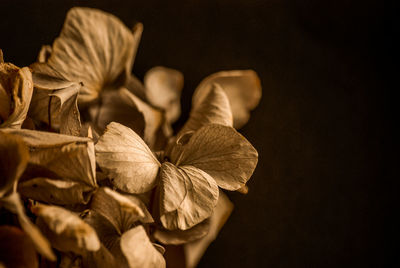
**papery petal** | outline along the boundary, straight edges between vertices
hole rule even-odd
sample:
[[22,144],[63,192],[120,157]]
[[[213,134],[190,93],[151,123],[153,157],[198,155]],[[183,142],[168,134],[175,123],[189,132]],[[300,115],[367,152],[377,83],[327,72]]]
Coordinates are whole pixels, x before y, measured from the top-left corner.
[[90,198],[92,192],[96,188],[84,184],[72,181],[62,180],[57,180],[46,178],[36,178],[23,182],[18,185],[18,192],[22,195],[28,198],[43,202],[59,205],[84,204],[87,204]]
[[95,177],[94,150],[91,139],[82,137],[78,137],[53,133],[40,131],[36,131],[23,129],[19,130],[7,129],[0,129],[0,132],[13,134],[21,137],[28,146],[30,150],[30,158],[29,163],[41,166],[55,173],[61,178],[84,183],[93,187],[97,186]]
[[250,116],[250,111],[254,109],[259,103],[262,93],[260,80],[257,74],[252,70],[235,70],[233,71],[223,71],[215,73],[202,80],[195,92],[193,96],[194,101],[193,106],[196,107],[207,94],[207,90],[210,90],[214,83],[218,83],[225,91],[228,97],[232,111],[233,117],[233,123],[235,128],[240,128],[245,124],[246,124]]
[[[233,119],[231,109],[228,98],[226,94],[219,84],[212,84],[210,88],[205,87],[201,87],[197,89],[197,94],[194,95],[193,100],[193,104],[191,112],[188,120],[182,129],[177,136],[180,136],[189,131],[195,131],[208,124],[217,124],[227,126],[233,126]],[[195,98],[202,98],[199,101]]]
[[253,173],[258,161],[258,154],[254,147],[240,134],[234,128],[225,126],[211,124],[203,127],[195,132],[183,149],[182,154],[173,157],[172,162],[179,166],[184,165],[190,165],[198,168],[204,171],[217,181],[218,186],[227,190],[236,190],[244,186]]
[[160,228],[155,231],[153,235],[155,239],[159,241],[164,244],[173,245],[179,245],[187,243],[193,241],[197,240],[205,236],[209,232],[210,226],[210,221],[211,220],[207,219],[202,222],[198,224],[187,230],[181,231],[183,230],[169,230]]
[[143,193],[148,191],[156,185],[156,181],[159,168],[161,164],[158,161],[155,156],[141,138],[132,130],[118,123],[113,122],[108,125],[105,132],[100,138],[97,144],[95,145],[97,162],[101,169],[106,172],[111,179],[113,184],[118,188],[124,191],[132,193]]
[[149,239],[143,227],[144,226],[137,226],[122,235],[121,240],[121,249],[128,262],[129,267],[156,268],[161,267],[167,267],[164,259],[160,252],[155,248]]
[[134,34],[115,16],[99,10],[88,8],[72,8],[68,13],[62,30],[60,35],[53,44],[51,56],[48,59],[47,63],[62,74],[67,80],[77,82],[83,82],[84,85],[81,90],[79,96],[79,103],[86,103],[96,99],[100,91],[106,87],[112,87],[117,88],[124,84],[126,77],[131,74],[132,63],[140,38],[142,27],[138,26],[136,29],[138,33]]
[[[0,106],[1,104],[0,113],[0,128],[20,128],[26,117],[29,107],[33,91],[32,74],[28,67],[20,68],[10,63],[0,63]],[[7,94],[9,101],[5,99]]]
[[177,167],[168,162],[164,162],[161,168],[160,175],[161,179],[160,190],[160,218],[164,228],[171,230],[186,230],[192,227],[210,217],[218,199],[218,186],[212,177],[203,171],[193,166],[181,166]]
[[83,254],[87,251],[96,251],[100,249],[100,243],[95,230],[76,215],[69,211],[63,208],[55,206],[37,205],[32,208],[32,211],[38,216],[37,223],[41,230],[44,232],[51,242],[53,247],[63,252],[73,252],[79,254]]
[[152,104],[157,107],[161,108],[166,111],[166,116],[167,120],[171,123],[175,122],[179,117],[181,112],[180,101],[181,91],[183,87],[183,74],[176,70],[160,66],[156,66],[149,70],[145,75],[144,80],[144,84],[146,88],[146,99]]
[[18,180],[24,171],[27,165],[29,157],[29,153],[28,148],[20,137],[13,135],[4,133],[0,131],[0,198],[6,194],[11,192],[16,185]]

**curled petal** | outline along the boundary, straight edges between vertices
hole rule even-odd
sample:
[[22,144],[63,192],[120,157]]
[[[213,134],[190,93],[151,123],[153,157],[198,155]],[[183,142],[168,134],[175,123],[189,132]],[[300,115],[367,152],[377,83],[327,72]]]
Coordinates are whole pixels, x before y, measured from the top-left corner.
[[228,97],[232,109],[233,119],[233,124],[236,129],[240,128],[245,124],[246,124],[250,116],[250,111],[254,109],[259,103],[262,93],[260,80],[257,74],[252,70],[236,70],[232,71],[223,71],[215,73],[205,78],[199,85],[194,94],[193,99],[194,101],[193,106],[196,107],[207,94],[206,92],[211,89],[213,83],[217,83],[223,88]]

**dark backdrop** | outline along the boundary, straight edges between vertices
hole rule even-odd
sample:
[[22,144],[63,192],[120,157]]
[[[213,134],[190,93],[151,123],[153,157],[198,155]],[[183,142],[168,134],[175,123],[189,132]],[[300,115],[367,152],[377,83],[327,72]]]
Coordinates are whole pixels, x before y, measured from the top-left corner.
[[141,78],[148,69],[156,65],[163,65],[181,70],[185,76],[183,99],[183,110],[187,117],[192,92],[203,77],[220,70],[252,68],[258,72],[263,86],[263,97],[259,106],[252,114],[251,120],[241,131],[259,151],[259,164],[253,177],[249,182],[249,194],[228,193],[235,204],[235,210],[216,241],[211,245],[201,262],[199,267],[381,267],[389,262],[384,254],[382,193],[383,189],[380,183],[385,173],[383,166],[383,138],[385,107],[385,94],[381,67],[390,39],[383,31],[384,6],[380,1],[258,0],[182,1],[38,1],[0,0],[0,46],[4,52],[5,60],[23,66],[33,62],[42,44],[50,44],[60,31],[67,10],[73,6],[88,6],[100,8],[116,15],[130,27],[138,20],[144,23],[144,31],[133,71]]

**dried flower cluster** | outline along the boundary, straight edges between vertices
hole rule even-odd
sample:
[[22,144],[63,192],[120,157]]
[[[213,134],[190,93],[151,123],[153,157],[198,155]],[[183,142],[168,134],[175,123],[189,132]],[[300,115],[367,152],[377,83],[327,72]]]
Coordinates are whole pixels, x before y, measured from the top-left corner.
[[[235,130],[248,122],[250,111],[256,107],[261,96],[260,83],[255,71],[223,71],[205,78],[196,89],[192,101],[192,109],[188,120],[181,130],[174,135],[171,125],[180,115],[180,94],[183,87],[183,76],[179,71],[163,67],[154,67],[146,73],[143,83],[130,73],[143,28],[140,22],[130,31],[117,17],[98,10],[86,8],[73,8],[68,13],[61,33],[51,46],[43,46],[37,62],[28,67],[20,68],[4,61],[0,49],[0,205],[2,221],[0,228],[1,251],[0,256],[0,267],[49,267],[166,267],[166,262],[184,262],[187,267],[195,266],[209,244],[213,240],[231,212],[233,206],[221,190],[247,192],[246,184],[256,167],[258,154],[251,144]],[[167,256],[169,248],[180,251],[182,259],[177,260]]]

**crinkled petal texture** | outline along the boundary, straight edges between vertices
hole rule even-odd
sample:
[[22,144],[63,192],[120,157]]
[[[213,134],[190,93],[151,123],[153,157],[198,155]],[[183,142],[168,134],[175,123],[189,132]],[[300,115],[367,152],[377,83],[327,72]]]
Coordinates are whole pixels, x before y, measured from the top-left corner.
[[186,230],[201,222],[207,218],[210,217],[218,199],[218,187],[214,179],[205,172],[193,166],[186,165],[178,167],[166,161],[161,167],[160,206],[160,218],[164,228],[171,230],[179,229]]
[[46,124],[52,129],[58,130],[61,134],[65,134],[79,136],[81,128],[80,115],[77,103],[78,96],[81,86],[80,84],[64,80],[61,75],[47,65],[42,63],[36,63],[30,66],[33,71],[32,75],[35,88],[29,111],[29,116],[35,120]]
[[224,189],[233,191],[243,187],[250,178],[253,173],[258,161],[258,154],[254,147],[239,133],[231,127],[213,124],[209,124],[201,128],[192,135],[186,145],[184,145],[183,150],[179,150],[178,153],[170,155],[171,161],[178,166],[187,165],[193,166],[207,173],[217,182],[218,186]]
[[146,98],[151,104],[164,110],[165,110],[167,120],[171,123],[175,122],[179,117],[181,112],[180,101],[181,91],[183,87],[183,74],[176,70],[160,66],[156,66],[158,67],[154,67],[147,72],[144,78],[144,84],[146,88],[145,95],[146,93]]
[[130,267],[159,268],[166,267],[165,261],[162,255],[153,245],[149,239],[145,230],[142,226],[138,226],[124,233],[121,237],[121,241],[120,243],[121,249]]
[[79,103],[86,103],[96,99],[99,93],[103,88],[119,86],[123,84],[128,74],[130,74],[134,55],[141,35],[142,27],[136,27],[136,33],[132,33],[119,19],[112,15],[95,9],[87,8],[72,8],[68,13],[62,30],[60,35],[53,44],[51,56],[47,60],[48,64],[62,74],[65,79],[76,82],[83,82],[83,86],[79,95]]
[[233,119],[233,124],[236,129],[240,128],[245,124],[246,124],[250,117],[250,111],[254,109],[258,104],[260,100],[262,92],[260,80],[257,74],[252,70],[235,70],[231,71],[224,71],[215,73],[205,78],[198,86],[193,96],[194,101],[193,106],[196,107],[207,94],[207,91],[211,89],[213,84],[216,83],[220,85],[227,95],[232,109]]
[[213,84],[209,87],[201,87],[197,89],[197,94],[193,96],[191,113],[188,120],[177,136],[179,137],[190,131],[195,131],[208,124],[217,124],[227,126],[233,126],[233,120],[232,113],[228,98],[225,92],[219,84]]
[[51,242],[53,247],[63,252],[73,252],[77,254],[85,254],[86,251],[96,251],[100,249],[100,242],[95,230],[90,225],[86,223],[75,214],[61,207],[44,205],[35,205],[32,210],[38,217],[37,223],[41,230],[48,238]]
[[16,185],[18,180],[24,171],[27,165],[29,157],[29,153],[28,148],[20,137],[10,134],[4,133],[0,131],[0,198],[6,194],[11,192]]
[[104,172],[110,177],[113,184],[120,190],[131,193],[143,193],[149,191],[155,186],[158,172],[161,165],[144,141],[132,130],[118,123],[113,122],[108,125],[104,134],[100,137],[98,142],[95,146],[97,163]]
[[32,74],[28,67],[20,68],[10,63],[0,63],[0,128],[20,128],[26,117],[32,96],[33,90]]
[[7,129],[1,129],[0,132],[10,133],[21,137],[28,146],[30,150],[30,156],[29,163],[40,166],[54,173],[60,178],[85,184],[89,186],[97,187],[96,178],[94,148],[92,140],[88,138],[65,135],[53,133],[23,129],[19,130]]

